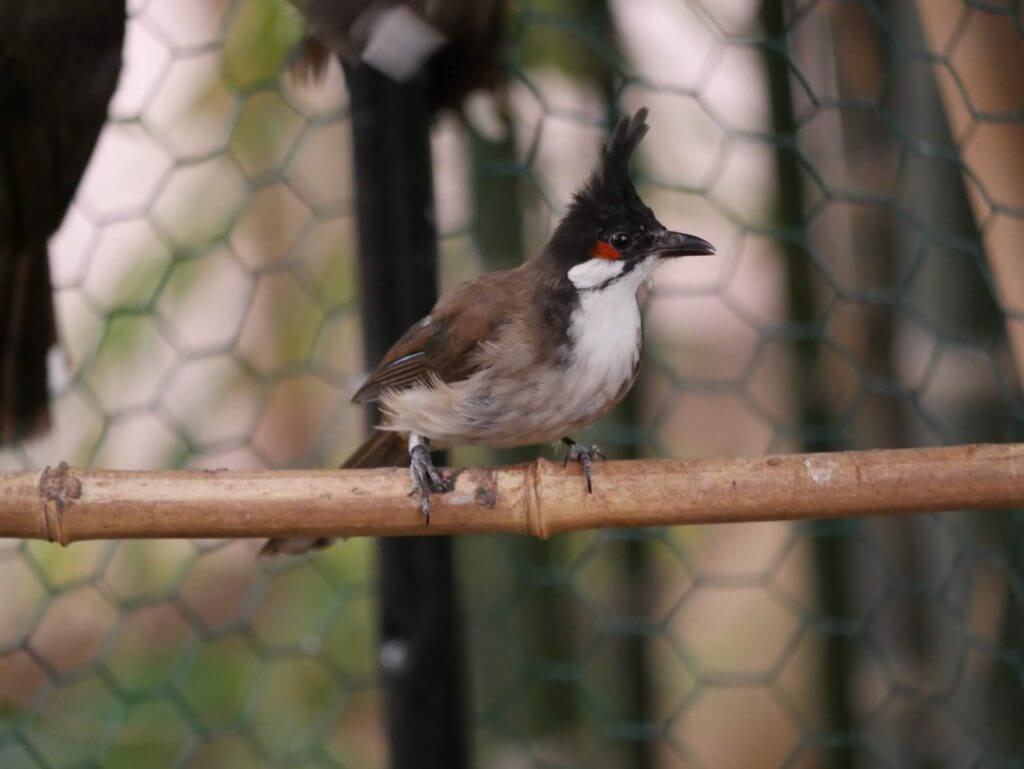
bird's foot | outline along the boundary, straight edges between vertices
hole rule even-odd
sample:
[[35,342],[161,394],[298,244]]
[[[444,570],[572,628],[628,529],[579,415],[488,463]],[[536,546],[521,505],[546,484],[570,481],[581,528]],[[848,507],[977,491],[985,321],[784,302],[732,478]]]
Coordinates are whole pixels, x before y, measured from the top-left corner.
[[412,446],[409,451],[410,459],[410,471],[413,487],[410,496],[419,493],[421,500],[421,507],[426,525],[429,525],[430,519],[431,502],[430,497],[431,492],[440,494],[447,493],[453,490],[455,473],[445,474],[434,466],[428,446],[422,443]]
[[588,493],[592,493],[592,465],[595,458],[605,459],[605,456],[597,445],[588,446],[577,442],[567,437],[562,439],[563,443],[568,447],[563,467],[571,461],[578,462],[582,465],[586,479]]

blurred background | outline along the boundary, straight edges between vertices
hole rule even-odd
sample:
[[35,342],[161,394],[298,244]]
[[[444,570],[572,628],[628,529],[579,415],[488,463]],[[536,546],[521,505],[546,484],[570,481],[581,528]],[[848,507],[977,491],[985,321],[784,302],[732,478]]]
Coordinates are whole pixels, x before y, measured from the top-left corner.
[[[701,235],[718,245],[719,256],[673,261],[644,292],[646,356],[637,387],[617,413],[585,435],[612,456],[728,457],[783,452],[1020,440],[1024,421],[1024,255],[1024,12],[1019,2],[947,0],[516,0],[509,8],[500,58],[507,73],[507,122],[439,113],[431,137],[442,287],[521,261],[543,244],[619,113],[648,105],[652,129],[634,165],[642,195],[668,227]],[[463,608],[474,764],[495,769],[552,768],[1022,767],[1024,758],[1024,519],[1018,514],[963,512],[907,518],[574,533],[539,542],[507,537],[463,537],[454,546]],[[61,345],[50,356],[55,428],[46,436],[0,451],[0,471],[68,463],[121,469],[335,467],[363,438],[364,414],[348,402],[363,376],[349,98],[336,61],[318,82],[301,82],[287,72],[304,20],[283,0],[132,0],[119,89],[78,195],[51,247]],[[384,767],[386,756],[377,671],[377,588],[372,540],[352,540],[306,559],[255,560],[258,542],[166,541],[57,545],[0,540],[0,767]],[[461,450],[453,463],[504,461],[530,455]]]

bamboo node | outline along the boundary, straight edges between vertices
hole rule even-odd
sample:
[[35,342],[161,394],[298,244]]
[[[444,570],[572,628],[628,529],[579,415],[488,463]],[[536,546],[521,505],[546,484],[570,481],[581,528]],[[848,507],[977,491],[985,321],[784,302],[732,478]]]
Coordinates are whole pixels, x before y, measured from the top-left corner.
[[43,504],[43,520],[47,538],[50,542],[58,542],[63,546],[67,546],[63,524],[64,511],[70,506],[70,500],[81,498],[82,488],[81,481],[74,475],[72,469],[67,463],[62,461],[55,470],[48,466],[41,473],[38,490]]

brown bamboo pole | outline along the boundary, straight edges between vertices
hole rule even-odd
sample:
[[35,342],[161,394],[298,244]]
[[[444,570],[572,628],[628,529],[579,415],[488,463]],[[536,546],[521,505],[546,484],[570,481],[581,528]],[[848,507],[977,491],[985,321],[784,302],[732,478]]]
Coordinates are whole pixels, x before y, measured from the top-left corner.
[[401,468],[291,471],[120,471],[75,469],[63,464],[56,469],[0,473],[0,536],[68,543],[96,539],[165,538],[233,538],[283,536],[357,536],[428,535],[506,532],[543,537],[560,532],[602,527],[647,526],[880,515],[961,509],[994,509],[1024,506],[1024,444],[987,444],[934,448],[787,455],[732,459],[614,461],[597,465],[594,494],[586,495],[579,469],[543,460],[501,468],[475,468],[459,473],[453,492],[436,497],[430,526],[424,526],[418,502],[410,496],[407,471]]

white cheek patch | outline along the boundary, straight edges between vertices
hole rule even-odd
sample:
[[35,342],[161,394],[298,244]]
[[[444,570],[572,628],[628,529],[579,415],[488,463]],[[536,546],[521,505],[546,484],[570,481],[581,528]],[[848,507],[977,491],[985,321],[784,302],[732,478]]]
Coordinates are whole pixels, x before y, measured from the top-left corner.
[[587,261],[577,265],[570,269],[567,274],[574,286],[579,289],[588,289],[593,288],[619,276],[625,267],[624,261],[598,258],[593,258]]

